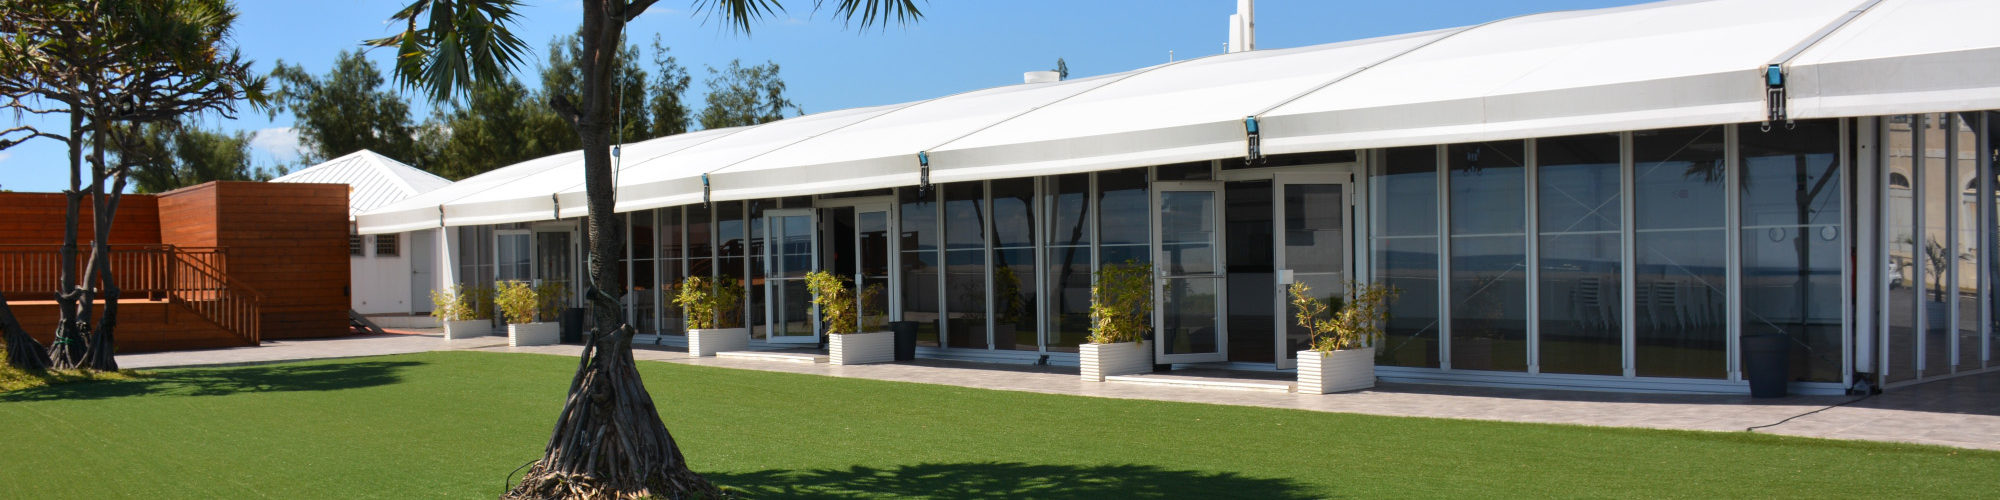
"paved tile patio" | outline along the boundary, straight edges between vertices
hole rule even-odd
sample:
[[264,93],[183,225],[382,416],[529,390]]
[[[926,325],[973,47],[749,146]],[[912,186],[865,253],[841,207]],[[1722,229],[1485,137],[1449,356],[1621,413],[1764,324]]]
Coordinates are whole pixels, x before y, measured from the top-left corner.
[[[1221,404],[1382,415],[1715,431],[1745,431],[1813,437],[1902,442],[2000,450],[2000,372],[1951,379],[1905,388],[1869,398],[1822,396],[1759,400],[1741,396],[1661,395],[1385,383],[1371,390],[1325,395],[1306,395],[1112,383],[1083,382],[1074,367],[1010,365],[934,360],[879,365],[839,366],[740,359],[694,358],[672,347],[638,346],[636,359],[695,365],[1069,395]],[[388,335],[316,340],[272,341],[261,347],[121,355],[121,366],[139,368],[254,363],[449,350],[474,350],[576,356],[578,346],[506,347],[504,336],[450,341],[434,335]]]

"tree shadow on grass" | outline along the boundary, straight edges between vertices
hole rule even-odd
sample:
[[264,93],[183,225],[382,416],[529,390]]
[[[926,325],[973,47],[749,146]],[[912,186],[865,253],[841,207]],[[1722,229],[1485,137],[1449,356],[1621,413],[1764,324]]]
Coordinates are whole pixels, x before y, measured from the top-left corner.
[[71,383],[0,393],[0,402],[105,399],[132,396],[212,396],[264,392],[325,391],[387,385],[401,381],[400,370],[423,363],[409,361],[364,361],[312,364],[286,364],[176,370],[152,373],[133,380]]
[[1247,477],[1236,473],[1169,470],[1147,465],[1080,466],[989,462],[983,463],[924,464],[879,468],[857,466],[846,469],[772,470],[736,474],[712,473],[704,476],[746,498],[856,499],[861,498],[1030,498],[1055,499],[1150,498],[1232,498],[1293,499],[1323,498],[1304,484],[1290,479]]

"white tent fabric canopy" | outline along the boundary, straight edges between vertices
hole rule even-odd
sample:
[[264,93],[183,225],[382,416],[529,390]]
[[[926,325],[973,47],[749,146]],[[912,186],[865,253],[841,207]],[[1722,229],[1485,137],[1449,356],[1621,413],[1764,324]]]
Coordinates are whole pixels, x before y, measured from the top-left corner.
[[1793,60],[1789,69],[1790,117],[1815,118],[1990,109],[2000,102],[2000,23],[2000,0],[1932,0],[1928,1],[1884,1]]
[[[696,132],[628,145],[619,179],[618,212],[719,201],[917,185],[920,153],[928,155],[933,183],[1080,172],[1246,156],[1245,117],[1257,117],[1263,153],[1276,154],[1405,146],[1760,121],[1767,115],[1764,68],[1780,62],[1788,69],[1791,117],[1804,118],[2000,108],[2000,32],[1982,24],[2000,17],[2000,2],[1989,0],[1677,0],[1625,7],[1528,15],[1469,27],[1296,48],[1215,55],[1091,78],[991,88],[918,102],[817,113],[749,127]],[[381,233],[428,227],[534,221],[585,214],[581,155],[571,152],[510,166],[358,216],[362,233]]]

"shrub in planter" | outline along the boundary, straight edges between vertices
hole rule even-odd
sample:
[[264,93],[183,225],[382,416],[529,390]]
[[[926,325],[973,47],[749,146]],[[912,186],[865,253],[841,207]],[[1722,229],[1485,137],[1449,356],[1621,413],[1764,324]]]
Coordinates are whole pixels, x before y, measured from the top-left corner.
[[474,299],[482,295],[476,292],[477,287],[465,287],[454,285],[441,290],[431,291],[431,297],[434,307],[430,315],[439,320],[445,332],[445,338],[449,340],[487,336],[491,334],[490,316],[479,316],[480,309]]
[[1395,290],[1384,286],[1347,283],[1343,294],[1320,298],[1313,296],[1310,286],[1295,282],[1288,290],[1298,323],[1310,333],[1309,349],[1298,353],[1298,393],[1322,394],[1374,387],[1374,346],[1382,336],[1381,324],[1386,318],[1387,305],[1398,294]]
[[538,315],[552,299],[543,296],[540,289],[518,281],[496,283],[495,302],[508,324],[509,347],[555,344],[558,340],[559,325],[553,321],[555,317],[553,313],[537,322]]
[[1143,343],[1144,336],[1151,328],[1152,298],[1152,267],[1148,264],[1129,260],[1123,263],[1109,265],[1099,271],[1097,281],[1092,285],[1090,312],[1093,326],[1085,344],[1079,347],[1082,379],[1103,382],[1104,377],[1151,371],[1153,354]]
[[857,309],[854,296],[847,287],[845,281],[831,273],[822,270],[808,273],[805,277],[807,287],[812,296],[812,303],[818,307],[829,337],[829,359],[831,364],[843,365],[886,362],[894,360],[893,334],[885,331],[858,332]]
[[678,286],[672,302],[682,308],[688,330],[689,353],[694,356],[711,356],[718,352],[748,348],[748,331],[740,326],[740,315],[728,314],[739,309],[742,296],[742,286],[736,279],[709,280],[703,277],[690,276]]

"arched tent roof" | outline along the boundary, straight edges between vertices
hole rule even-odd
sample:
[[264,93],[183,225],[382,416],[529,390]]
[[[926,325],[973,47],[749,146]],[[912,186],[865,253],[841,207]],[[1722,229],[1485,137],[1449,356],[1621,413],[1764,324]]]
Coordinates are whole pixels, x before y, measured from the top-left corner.
[[[2000,32],[1981,25],[2000,17],[2000,3],[1989,0],[1677,0],[1616,8],[1534,14],[1467,27],[1296,48],[1223,54],[1072,81],[1011,85],[909,103],[817,113],[751,127],[698,132],[628,146],[619,184],[619,211],[718,201],[917,185],[920,152],[928,157],[932,182],[946,182],[1056,174],[1245,156],[1248,149],[1245,118],[1256,116],[1263,152],[1273,154],[1536,137],[1763,120],[1767,113],[1765,70],[1774,64],[1786,70],[1791,116],[1801,118],[2000,108]],[[526,221],[583,215],[581,156],[567,153],[487,173],[440,191],[365,214],[358,219],[362,232],[391,232],[420,227]],[[514,171],[535,164],[532,177]],[[650,143],[659,153],[640,158]]]
[[364,149],[275,178],[270,182],[299,183],[349,184],[350,221],[360,214],[451,185],[450,181],[374,152]]

